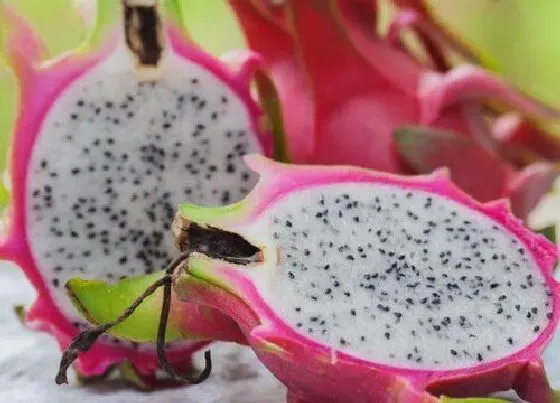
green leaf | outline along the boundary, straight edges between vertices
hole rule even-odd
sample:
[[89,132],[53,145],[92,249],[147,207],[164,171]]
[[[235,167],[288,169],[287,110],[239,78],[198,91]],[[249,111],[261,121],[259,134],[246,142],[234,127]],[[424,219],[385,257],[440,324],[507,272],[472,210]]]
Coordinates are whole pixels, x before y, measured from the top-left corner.
[[263,72],[260,71],[255,74],[255,80],[261,106],[266,114],[267,120],[274,139],[274,158],[276,161],[288,163],[290,160],[283,121],[281,106],[278,94],[274,84],[270,78]]
[[[71,279],[66,285],[73,303],[80,312],[84,319],[94,324],[101,324],[109,322],[119,317],[122,312],[153,283],[162,276],[161,272],[150,275],[133,277],[110,284],[97,280]],[[148,297],[128,319],[111,329],[108,333],[116,337],[137,342],[155,342],[160,317],[162,297],[162,291],[160,287],[152,296]],[[166,333],[166,341],[188,338],[181,330],[180,305],[175,304],[176,309],[171,311]]]
[[555,225],[549,225],[549,226],[539,229],[538,229],[534,231],[544,236],[549,240],[554,243],[556,243],[557,239],[556,234],[556,230]]

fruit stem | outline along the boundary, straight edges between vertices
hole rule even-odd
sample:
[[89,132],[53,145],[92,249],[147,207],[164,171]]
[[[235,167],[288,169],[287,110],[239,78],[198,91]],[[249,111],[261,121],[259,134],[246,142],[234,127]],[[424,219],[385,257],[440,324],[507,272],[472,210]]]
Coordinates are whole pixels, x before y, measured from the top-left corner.
[[205,367],[198,375],[191,377],[182,376],[176,373],[167,360],[165,353],[165,336],[168,318],[171,306],[171,289],[174,273],[188,258],[191,252],[185,252],[176,258],[166,267],[164,276],[152,283],[129,307],[128,306],[118,318],[112,321],[81,332],[73,339],[70,345],[63,352],[58,372],[54,381],[58,384],[68,383],[67,372],[71,364],[77,359],[79,354],[90,350],[100,336],[106,332],[111,328],[121,323],[131,316],[139,306],[143,303],[145,299],[151,295],[158,289],[163,286],[164,290],[162,309],[158,328],[157,343],[157,352],[158,360],[162,368],[175,380],[195,384],[201,383],[209,377],[212,369],[212,364],[210,351],[206,351],[204,355],[205,359]]
[[175,244],[180,251],[184,251],[197,252],[213,259],[223,260],[234,264],[245,265],[261,262],[263,257],[262,252],[259,248],[253,245],[239,234],[210,226],[198,224],[186,219],[179,213],[175,217],[172,228],[172,232]]
[[162,57],[163,50],[162,37],[162,24],[161,17],[156,1],[153,5],[143,3],[136,0],[122,0],[122,4],[124,24],[124,29],[127,46],[137,59],[140,66],[145,67],[157,67]]

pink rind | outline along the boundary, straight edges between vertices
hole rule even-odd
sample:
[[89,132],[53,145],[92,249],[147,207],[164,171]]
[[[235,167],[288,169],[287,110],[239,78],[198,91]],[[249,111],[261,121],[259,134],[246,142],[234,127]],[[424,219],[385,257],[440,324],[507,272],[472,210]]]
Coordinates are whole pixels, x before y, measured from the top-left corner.
[[424,124],[430,124],[440,116],[443,109],[463,101],[486,98],[498,100],[507,104],[530,115],[547,118],[556,119],[560,118],[560,111],[549,107],[528,96],[517,91],[498,78],[492,76],[482,68],[470,65],[462,65],[444,74],[427,74],[421,81],[419,90],[420,106],[420,122]]
[[[206,284],[195,292],[186,287],[198,301],[222,310],[240,324],[249,341],[263,362],[292,390],[305,390],[313,396],[328,396],[329,383],[350,385],[366,371],[372,390],[365,388],[362,396],[343,396],[353,402],[403,402],[416,400],[388,400],[376,394],[381,387],[373,379],[389,377],[395,382],[409,382],[408,386],[424,400],[429,397],[421,391],[431,391],[460,396],[484,395],[493,392],[513,388],[536,403],[549,401],[550,391],[543,371],[536,371],[540,366],[540,356],[552,336],[560,318],[560,285],[553,279],[552,270],[559,256],[558,248],[542,236],[533,234],[523,226],[521,221],[512,215],[504,201],[480,204],[452,184],[443,170],[424,176],[406,177],[343,166],[316,167],[279,164],[258,156],[250,156],[246,158],[250,167],[262,175],[258,185],[243,203],[245,207],[236,218],[228,217],[228,227],[236,228],[241,234],[272,205],[288,194],[315,186],[340,183],[375,183],[400,186],[440,195],[481,213],[517,237],[537,263],[552,294],[553,302],[553,316],[546,328],[531,344],[509,357],[467,369],[422,371],[414,369],[398,368],[372,363],[341,352],[336,353],[336,364],[330,363],[331,352],[327,346],[305,338],[283,322],[261,297],[250,276],[245,274],[247,270],[258,270],[258,267],[241,270],[225,263],[197,256],[192,259],[193,267],[201,267]],[[238,300],[235,310],[230,310],[228,304],[217,301],[227,301],[228,294]],[[245,320],[247,316],[258,318],[258,322]],[[329,392],[341,397],[339,388]],[[539,387],[533,388],[524,387],[531,382]],[[270,345],[277,346],[276,352],[270,352]],[[284,355],[283,351],[289,352],[294,361]],[[313,382],[319,384],[317,388],[312,387]],[[220,226],[219,222],[213,221],[213,225]],[[181,293],[181,283],[176,292]],[[292,377],[292,371],[298,374]]]
[[[66,348],[79,331],[63,316],[56,306],[36,265],[30,249],[25,220],[25,192],[27,185],[27,176],[32,150],[46,114],[53,103],[69,85],[93,68],[115,49],[115,41],[89,54],[74,52],[52,61],[43,62],[41,41],[24,21],[4,5],[0,5],[0,21],[5,20],[13,26],[4,48],[8,50],[9,61],[19,84],[20,102],[11,148],[11,158],[9,168],[12,187],[11,198],[4,224],[4,232],[0,241],[0,258],[11,261],[19,266],[37,291],[37,298],[25,316],[25,323],[31,328],[52,334],[62,349]],[[167,34],[171,48],[179,55],[208,69],[233,90],[248,106],[254,132],[258,134],[265,153],[270,156],[273,140],[257,125],[262,113],[250,96],[248,76],[235,74],[227,70],[209,55],[186,43],[183,36],[173,27],[168,27]],[[90,351],[81,355],[75,363],[75,368],[84,376],[95,376],[104,374],[111,366],[129,360],[140,376],[147,380],[154,380],[153,375],[158,366],[154,349],[141,350],[99,342]],[[191,363],[191,353],[203,347],[209,342],[195,342],[184,344],[168,353],[170,363],[179,368],[189,367]]]
[[289,148],[289,154],[294,160],[308,161],[313,149],[315,141],[315,136],[312,99],[309,93],[309,80],[298,57],[295,43],[287,23],[283,6],[272,6],[268,0],[227,0],[236,15],[247,39],[249,47],[259,53],[262,57],[264,62],[262,66],[264,70],[274,83],[281,104],[283,123]]

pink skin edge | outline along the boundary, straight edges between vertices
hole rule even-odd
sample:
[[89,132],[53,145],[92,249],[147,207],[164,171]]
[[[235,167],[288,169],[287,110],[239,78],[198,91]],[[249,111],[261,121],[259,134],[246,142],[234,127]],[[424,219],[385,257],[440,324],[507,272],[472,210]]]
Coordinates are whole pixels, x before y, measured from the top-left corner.
[[[95,66],[114,50],[114,46],[108,46],[92,54],[74,54],[41,66],[40,41],[25,22],[5,7],[1,7],[0,13],[14,28],[6,47],[7,52],[20,85],[20,107],[13,139],[10,166],[12,189],[12,200],[7,212],[6,227],[0,242],[0,258],[12,261],[23,269],[24,273],[37,291],[37,298],[26,314],[25,321],[31,328],[53,334],[62,349],[66,348],[79,332],[62,314],[55,305],[33,258],[27,238],[25,219],[25,195],[28,168],[32,150],[46,114],[53,103],[69,85]],[[174,51],[181,56],[205,67],[230,86],[236,95],[247,103],[254,132],[258,133],[266,155],[271,154],[272,138],[258,128],[258,119],[263,115],[250,97],[248,75],[234,75],[200,50],[190,47],[178,30],[170,27],[168,31],[169,42]],[[131,362],[139,373],[149,379],[158,366],[154,350],[140,351],[104,343],[100,341],[89,352],[82,354],[75,363],[75,367],[81,374],[89,376],[104,374],[111,366],[127,360]],[[178,367],[190,366],[190,353],[203,347],[209,342],[194,342],[168,352],[170,362]],[[216,312],[216,318],[232,331],[226,338],[237,341],[243,338],[229,320]],[[198,330],[205,334],[210,329],[203,319]],[[199,312],[196,307],[188,306],[187,311]]]
[[508,183],[508,193],[510,196],[512,210],[514,210],[519,217],[527,217],[532,210],[536,207],[542,196],[548,192],[553,186],[560,174],[560,164],[556,164],[545,162],[535,163],[528,166],[516,174]]
[[[309,393],[319,402],[336,395],[339,402],[342,394],[349,393],[345,398],[357,402],[403,402],[427,401],[429,395],[420,392],[426,390],[460,396],[484,395],[492,392],[514,388],[524,397],[540,403],[550,401],[550,392],[540,360],[540,355],[552,337],[560,317],[560,286],[553,277],[553,267],[559,255],[557,247],[541,236],[530,233],[520,221],[509,213],[506,203],[502,201],[480,204],[453,185],[442,170],[428,176],[406,177],[369,171],[351,167],[299,167],[276,164],[256,156],[246,158],[251,167],[261,175],[261,181],[244,202],[239,212],[227,214],[223,217],[218,217],[209,224],[230,228],[241,234],[272,205],[288,194],[315,186],[338,183],[371,183],[403,186],[410,189],[430,192],[455,201],[483,214],[513,234],[527,249],[538,265],[553,295],[553,317],[542,333],[525,348],[506,358],[465,369],[449,370],[421,370],[391,367],[362,360],[345,353],[337,353],[337,363],[328,364],[329,348],[323,344],[315,342],[296,332],[275,313],[260,296],[255,286],[242,270],[218,261],[208,261],[203,269],[207,283],[183,290],[177,289],[180,298],[190,298],[222,310],[238,323],[261,359],[291,390]],[[409,385],[401,390],[419,394],[417,399],[387,400],[387,396],[378,393],[394,393],[393,388],[383,391],[378,380],[391,385],[408,381]],[[266,352],[266,341],[282,347],[282,353]],[[237,304],[220,302],[233,297]],[[341,384],[354,392],[344,392],[339,389]],[[212,284],[212,279],[219,281],[218,285]],[[360,393],[357,397],[351,393]]]
[[511,113],[502,116],[495,121],[492,129],[492,133],[501,144],[505,152],[517,159],[519,163],[524,163],[527,157],[532,160],[539,159],[545,159],[551,161],[555,161],[560,160],[560,141],[555,137],[527,121],[522,119],[518,114]]

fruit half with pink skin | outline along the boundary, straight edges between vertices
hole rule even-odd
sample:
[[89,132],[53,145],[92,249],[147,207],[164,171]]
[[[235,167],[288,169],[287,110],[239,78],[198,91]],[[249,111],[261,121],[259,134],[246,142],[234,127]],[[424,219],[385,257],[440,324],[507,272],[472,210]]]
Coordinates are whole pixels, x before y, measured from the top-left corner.
[[[20,106],[11,148],[10,178],[12,195],[5,222],[6,228],[0,248],[0,257],[14,262],[21,267],[37,291],[37,299],[24,318],[30,327],[51,333],[63,349],[85,324],[65,292],[64,285],[68,279],[76,276],[109,282],[158,270],[166,264],[174,253],[173,241],[168,234],[177,204],[185,199],[208,205],[218,205],[241,199],[255,185],[256,177],[240,158],[247,153],[270,153],[271,136],[259,129],[263,116],[249,94],[250,77],[242,65],[239,72],[230,71],[184,36],[179,19],[173,13],[177,5],[171,0],[160,6],[154,0],[141,4],[125,0],[117,22],[108,23],[108,16],[118,10],[118,2],[98,1],[97,6],[98,21],[89,37],[92,41],[75,51],[53,60],[44,60],[43,46],[30,27],[6,6],[0,5],[0,21],[5,55],[18,79],[20,90]],[[157,368],[154,345],[124,342],[106,337],[76,362],[77,371],[87,376],[103,374],[110,366],[129,360],[141,375],[150,377]],[[182,329],[181,339],[188,339],[170,346],[169,360],[180,368],[189,364],[191,352],[211,337],[208,323],[221,323],[232,330],[231,339],[238,340],[240,336],[235,324],[215,311],[208,310],[200,318],[200,328]],[[182,307],[184,315],[197,314],[199,307],[186,305]]]
[[344,166],[293,166],[276,163],[259,156],[249,156],[246,161],[260,176],[260,182],[244,201],[225,207],[210,208],[189,204],[181,205],[172,228],[178,245],[193,252],[174,288],[179,298],[215,307],[234,319],[261,360],[288,387],[291,402],[436,402],[436,396],[484,396],[496,391],[514,389],[530,403],[551,402],[552,394],[539,356],[551,338],[559,318],[560,289],[551,272],[558,257],[558,248],[543,237],[530,232],[509,212],[504,201],[480,204],[451,184],[442,170],[427,176],[404,177]]

